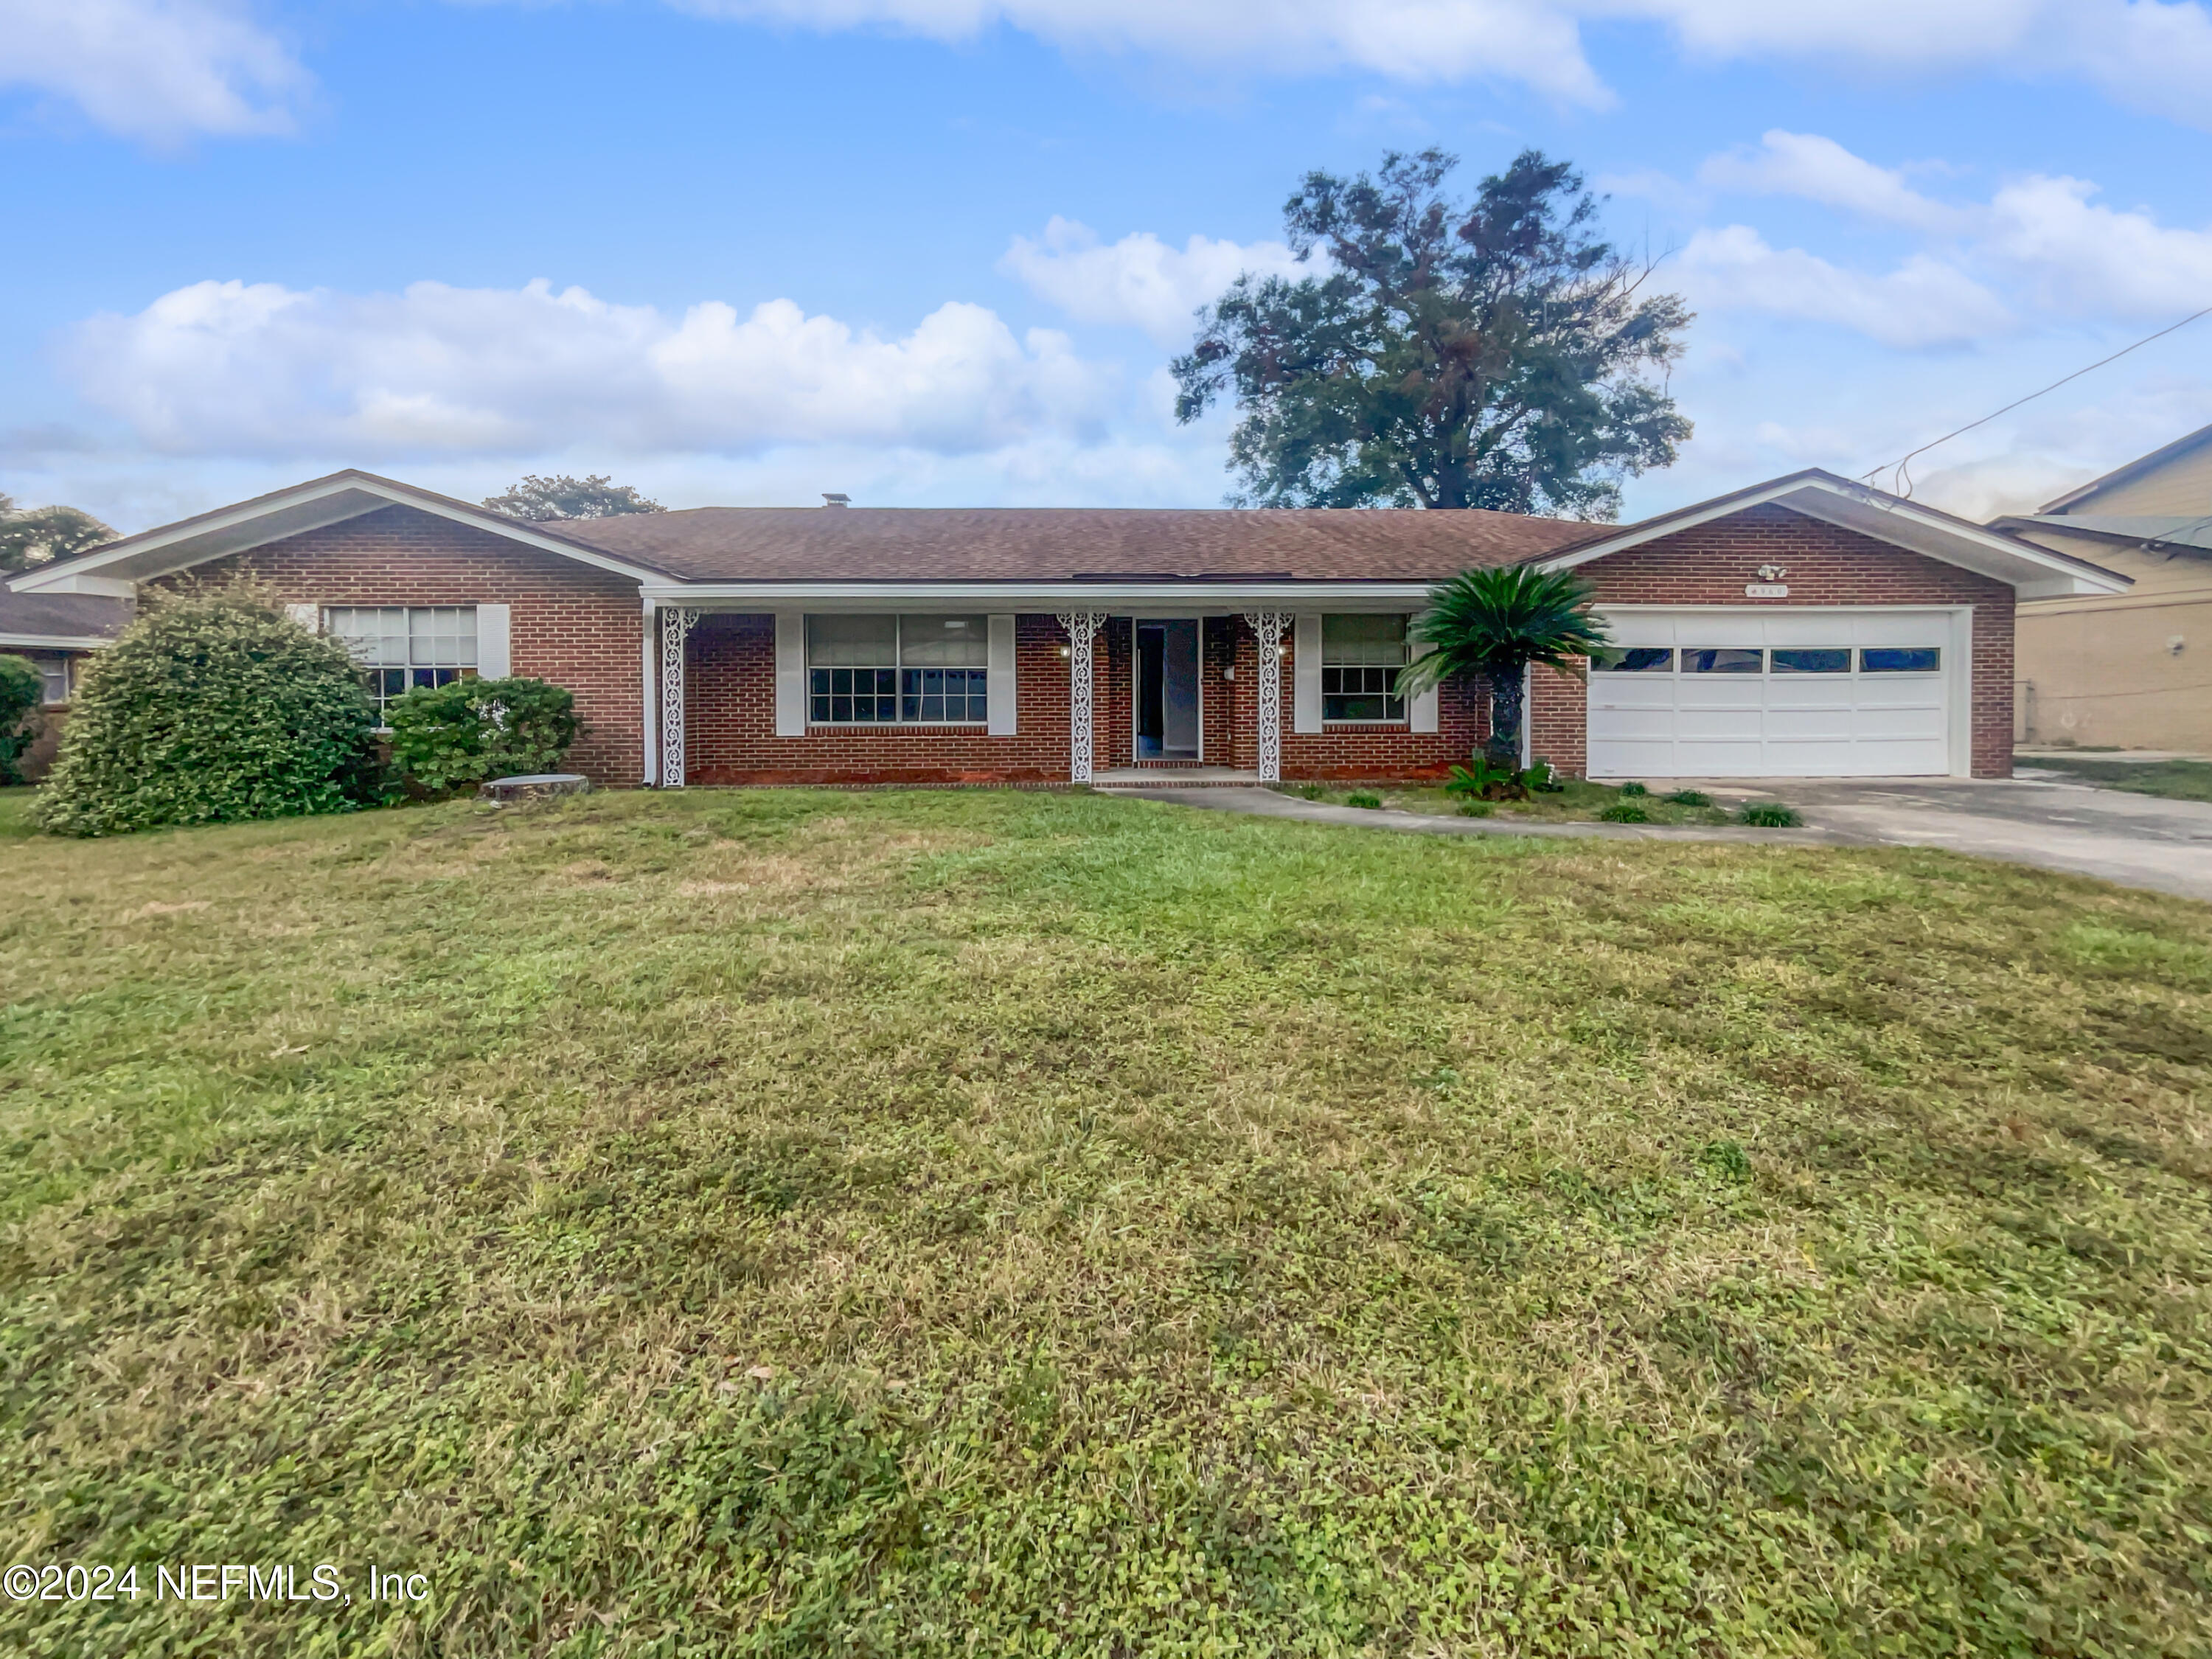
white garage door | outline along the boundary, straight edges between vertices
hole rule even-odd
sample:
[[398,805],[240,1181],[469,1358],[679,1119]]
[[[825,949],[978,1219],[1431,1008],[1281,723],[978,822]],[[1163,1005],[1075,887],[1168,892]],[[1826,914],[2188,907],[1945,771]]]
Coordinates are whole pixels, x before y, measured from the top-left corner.
[[1939,775],[1952,772],[1954,709],[1964,710],[1965,629],[1951,611],[1712,609],[1697,611],[1618,610],[1603,612],[1615,648],[1594,666],[1589,680],[1589,772],[1592,777],[1772,777]]

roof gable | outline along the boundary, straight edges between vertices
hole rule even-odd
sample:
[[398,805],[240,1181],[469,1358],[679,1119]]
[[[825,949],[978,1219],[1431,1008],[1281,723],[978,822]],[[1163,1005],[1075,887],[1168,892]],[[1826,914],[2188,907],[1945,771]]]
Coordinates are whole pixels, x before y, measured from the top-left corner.
[[642,582],[667,574],[653,565],[616,556],[559,532],[506,518],[489,510],[356,470],[349,470],[125,538],[21,574],[8,583],[15,592],[129,596],[137,583],[389,507],[400,505],[494,533],[540,551],[594,566]]
[[1624,527],[1536,562],[1547,569],[1569,569],[1695,526],[1766,505],[1777,506],[2009,584],[2022,599],[2120,592],[2130,585],[2129,579],[2080,558],[1821,471],[1810,469]]
[[[2038,508],[2038,515],[2070,514],[2083,507],[2107,514],[2154,514],[2177,511],[2212,511],[2212,425],[2200,428],[2086,483]],[[2185,469],[2194,474],[2186,489],[2189,499],[2179,507],[2142,497],[2160,494],[2152,487],[2158,474]]]

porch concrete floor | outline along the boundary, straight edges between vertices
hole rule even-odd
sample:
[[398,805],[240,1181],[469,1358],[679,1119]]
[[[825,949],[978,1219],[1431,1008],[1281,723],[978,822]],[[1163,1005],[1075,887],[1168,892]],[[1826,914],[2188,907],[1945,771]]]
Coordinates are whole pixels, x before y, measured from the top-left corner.
[[1092,787],[1104,788],[1244,786],[1257,787],[1261,781],[1258,771],[1217,766],[1133,766],[1094,770]]

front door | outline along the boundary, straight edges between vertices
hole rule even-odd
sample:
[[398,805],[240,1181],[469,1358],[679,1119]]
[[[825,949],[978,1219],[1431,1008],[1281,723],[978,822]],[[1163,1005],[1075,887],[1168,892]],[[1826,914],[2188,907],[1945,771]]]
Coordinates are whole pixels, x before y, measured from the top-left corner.
[[1136,624],[1135,751],[1138,761],[1197,760],[1200,750],[1198,623],[1194,618],[1139,623]]

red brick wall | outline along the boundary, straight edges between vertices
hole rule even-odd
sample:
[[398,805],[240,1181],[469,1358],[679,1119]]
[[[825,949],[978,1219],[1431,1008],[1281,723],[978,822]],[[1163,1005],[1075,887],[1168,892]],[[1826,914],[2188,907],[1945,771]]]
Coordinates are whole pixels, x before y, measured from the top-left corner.
[[603,786],[635,787],[641,779],[641,606],[635,582],[580,562],[522,547],[492,532],[394,505],[343,523],[311,531],[198,568],[190,574],[206,580],[246,574],[264,583],[282,603],[367,605],[507,604],[511,607],[511,672],[560,684],[574,693],[584,730],[568,763]]
[[[775,736],[775,620],[769,615],[709,614],[702,617],[690,637],[686,676],[686,727],[690,781],[706,784],[841,782],[981,782],[1066,781],[1069,772],[1069,662],[1060,653],[1066,635],[1050,615],[1023,615],[1017,617],[1018,732],[995,738],[973,726],[815,727],[800,738]],[[1109,722],[1101,706],[1097,730],[1103,734]]]
[[[1580,568],[1601,603],[1788,608],[1810,605],[1972,605],[1972,772],[1981,778],[2010,776],[2014,710],[2014,592],[2010,586],[1775,506],[1763,506],[1664,538]],[[1538,668],[1530,697],[1529,726],[1534,753],[1567,773],[1580,775],[1586,764],[1586,689],[1583,683]],[[1742,590],[1769,562],[1787,567],[1788,599],[1747,599]]]

